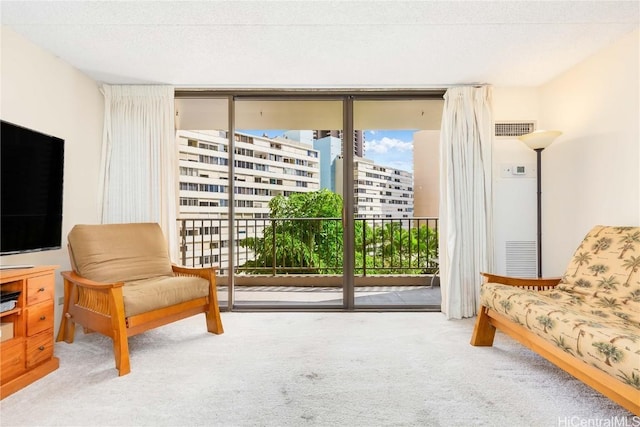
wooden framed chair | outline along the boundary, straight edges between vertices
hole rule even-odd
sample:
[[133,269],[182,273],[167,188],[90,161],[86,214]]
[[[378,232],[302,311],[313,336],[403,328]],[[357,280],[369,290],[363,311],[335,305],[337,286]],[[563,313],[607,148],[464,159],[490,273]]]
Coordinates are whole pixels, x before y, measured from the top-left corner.
[[73,342],[76,324],[83,326],[86,332],[97,332],[112,338],[116,368],[121,376],[130,372],[128,338],[151,329],[200,313],[205,313],[207,330],[215,334],[222,334],[223,330],[217,296],[215,268],[185,268],[171,264],[165,239],[158,223],[133,223],[129,224],[77,225],[68,234],[68,245],[73,271],[62,272],[64,283],[64,307],[57,341]]

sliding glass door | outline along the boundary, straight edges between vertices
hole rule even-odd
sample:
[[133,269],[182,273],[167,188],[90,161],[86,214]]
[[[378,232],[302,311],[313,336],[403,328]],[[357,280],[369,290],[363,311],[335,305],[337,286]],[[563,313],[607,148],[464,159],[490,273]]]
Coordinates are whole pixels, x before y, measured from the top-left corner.
[[178,153],[179,200],[177,218],[180,245],[179,249],[180,257],[178,262],[189,267],[213,266],[218,268],[218,295],[220,307],[229,307],[229,294],[230,258],[228,249],[230,244],[229,227],[229,135],[228,128],[229,118],[228,111],[229,103],[226,97],[199,99],[176,99],[176,142]]
[[219,268],[220,306],[236,310],[277,309],[439,309],[440,295],[433,276],[437,273],[437,150],[442,100],[380,97],[315,93],[301,94],[228,94],[223,97],[177,96],[177,140],[180,153],[180,210],[181,262],[186,265],[211,265]]
[[343,307],[342,290],[343,261],[342,232],[342,201],[337,190],[342,184],[335,179],[335,161],[342,155],[342,144],[338,135],[342,126],[342,102],[336,99],[279,97],[247,98],[238,97],[235,101],[235,125],[233,187],[235,202],[235,252],[237,262],[234,279],[234,301],[237,308],[276,307],[299,308],[339,308]]
[[[433,277],[437,273],[438,247],[438,148],[442,103],[434,100],[407,99],[374,100],[357,98],[354,102],[355,154],[353,169],[354,180],[355,254],[354,307],[423,308],[437,308],[440,304],[440,289]],[[423,203],[427,194],[431,194],[427,203]]]

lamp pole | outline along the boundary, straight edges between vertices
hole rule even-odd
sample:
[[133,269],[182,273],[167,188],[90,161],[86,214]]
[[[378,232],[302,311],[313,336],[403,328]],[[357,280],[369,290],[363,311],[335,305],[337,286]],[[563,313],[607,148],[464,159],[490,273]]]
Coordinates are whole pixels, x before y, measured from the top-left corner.
[[537,270],[538,278],[542,278],[542,218],[541,220],[542,212],[541,187],[541,154],[544,148],[536,148],[537,162]]
[[545,131],[542,130],[522,135],[517,138],[536,152],[537,160],[537,274],[538,278],[542,278],[542,217],[541,184],[541,176],[542,172],[541,167],[541,152],[554,141],[562,132],[554,130],[555,131]]

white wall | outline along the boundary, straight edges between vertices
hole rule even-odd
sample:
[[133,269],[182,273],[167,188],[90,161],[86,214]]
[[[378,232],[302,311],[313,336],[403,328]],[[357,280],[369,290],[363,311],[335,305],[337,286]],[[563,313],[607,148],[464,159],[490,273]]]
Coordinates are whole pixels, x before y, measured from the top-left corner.
[[[496,268],[496,274],[506,274],[506,241],[528,242],[535,242],[537,233],[537,217],[536,154],[516,138],[499,138],[494,139],[493,166],[494,222],[494,237]],[[493,99],[494,121],[499,122],[522,121],[539,121],[539,90],[535,88],[495,87],[493,91]],[[516,165],[526,165],[527,174],[523,176],[502,173],[502,168]]]
[[[59,271],[68,270],[70,266],[66,246],[66,236],[71,227],[78,223],[98,223],[98,212],[97,195],[103,120],[104,102],[97,83],[74,68],[41,49],[6,27],[2,27],[1,37],[0,116],[4,120],[64,139],[65,143],[62,249],[33,253],[4,256],[0,259],[1,264],[61,265]],[[57,273],[56,299],[63,295],[61,280]],[[60,311],[56,300],[56,312]]]
[[640,101],[639,71],[640,32],[636,30],[541,87],[540,92],[540,123],[548,129],[557,129],[564,132],[543,154],[543,233],[546,244],[543,250],[543,265],[545,275],[560,275],[577,245],[591,227],[598,224],[615,225],[640,225]]
[[[536,120],[539,129],[557,129],[564,133],[542,153],[542,188],[543,276],[558,276],[562,274],[574,250],[589,229],[596,224],[623,225],[640,225],[640,171],[639,32],[635,31],[578,64],[539,88],[494,88],[493,104],[495,121]],[[536,239],[536,192],[535,173],[525,178],[503,178],[500,168],[506,164],[523,162],[535,165],[536,157],[534,152],[515,139],[495,139],[494,146],[494,202],[497,273],[504,273],[504,241]]]

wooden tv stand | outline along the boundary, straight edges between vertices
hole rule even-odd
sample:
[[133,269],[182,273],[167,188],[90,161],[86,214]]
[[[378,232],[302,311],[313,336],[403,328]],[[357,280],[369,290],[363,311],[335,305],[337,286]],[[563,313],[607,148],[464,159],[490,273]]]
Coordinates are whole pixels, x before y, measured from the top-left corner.
[[0,287],[3,293],[20,291],[15,307],[0,313],[0,322],[3,326],[0,348],[1,361],[0,376],[0,400],[59,368],[59,360],[54,355],[54,313],[55,271],[58,266],[38,266],[33,268],[0,270]]

